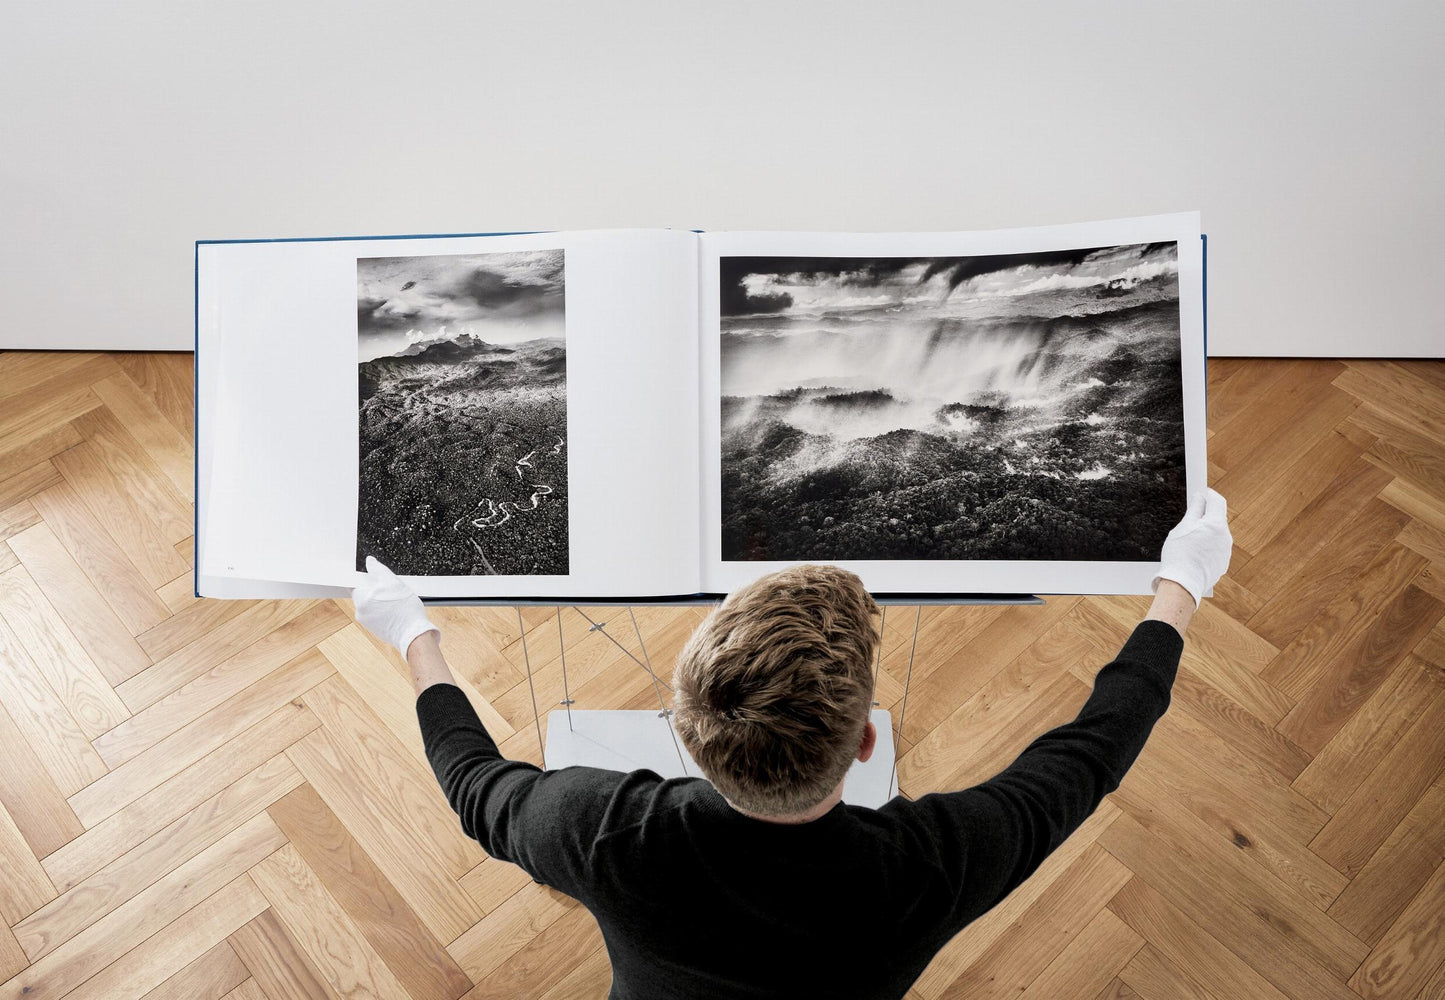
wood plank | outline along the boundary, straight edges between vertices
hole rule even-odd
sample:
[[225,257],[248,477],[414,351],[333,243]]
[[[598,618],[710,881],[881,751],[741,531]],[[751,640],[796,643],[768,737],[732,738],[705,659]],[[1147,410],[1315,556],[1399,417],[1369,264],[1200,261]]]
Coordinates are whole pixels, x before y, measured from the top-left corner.
[[1407,429],[1374,407],[1362,406],[1350,418],[1351,422],[1376,437],[1377,441],[1366,450],[1365,457],[1395,475],[1406,479],[1437,497],[1445,494],[1445,451],[1437,441],[1412,429]]
[[1445,391],[1410,369],[1387,362],[1350,365],[1334,379],[1333,384],[1357,397],[1365,404],[1376,410],[1386,419],[1420,429],[1439,443],[1445,446],[1445,424],[1440,423],[1440,416],[1445,415]]
[[195,522],[193,504],[189,495],[176,489],[127,428],[108,408],[101,407],[78,417],[75,422],[76,429],[88,439],[88,445],[100,455],[106,467],[126,492],[135,498],[154,521],[161,535],[170,546],[193,535]]
[[29,654],[4,619],[0,617],[0,661],[8,668],[0,671],[0,700],[13,722],[62,793],[70,794],[106,774],[105,764],[92,748],[85,733],[41,675]]
[[91,441],[85,441],[51,460],[75,494],[86,506],[90,513],[105,529],[153,590],[186,571],[187,567],[171,546],[175,543],[165,537],[150,508],[143,505],[128,483],[123,482],[113,466],[114,458]]
[[144,996],[143,1000],[220,1000],[249,978],[247,969],[227,942],[222,941]]
[[25,470],[42,465],[57,454],[80,443],[83,439],[70,422],[56,424],[28,439],[12,438],[11,446],[0,453],[0,480],[7,479]]
[[[1275,395],[1275,387],[1287,376],[1298,377],[1292,369],[1293,362],[1288,359],[1257,359],[1238,367],[1216,385],[1211,385],[1208,393],[1207,422],[1210,429],[1221,434],[1247,406],[1259,399]],[[1209,359],[1209,367],[1213,368],[1220,363],[1216,359]]]
[[[1285,1000],[1286,995],[1241,957],[1214,936],[1181,907],[1174,905],[1167,896],[1136,875],[1108,902],[1108,909],[1150,942],[1146,951],[1154,951],[1204,996],[1228,1000],[1247,997],[1253,1000]],[[1121,979],[1144,988],[1148,980],[1133,978],[1127,968]]]
[[1281,653],[1265,667],[1260,675],[1271,684],[1295,698],[1302,698],[1314,687],[1330,675],[1330,665],[1338,658],[1362,646],[1380,614],[1411,584],[1428,562],[1400,544],[1392,542],[1379,552],[1361,572],[1355,585],[1347,592],[1337,595]]
[[[429,616],[441,630],[445,652],[454,674],[465,678],[488,700],[494,699],[525,680],[525,674],[511,663],[497,643],[495,631],[486,627],[484,622],[474,613],[480,609],[465,607],[434,607],[428,609]],[[340,602],[350,612],[350,602]]]
[[288,751],[288,756],[439,941],[451,941],[483,917],[481,910],[453,879],[429,838],[438,828],[414,814],[410,806],[435,788],[434,778],[430,788],[397,767],[402,752],[366,749],[365,756],[351,756],[355,745],[342,748],[333,737],[336,730],[328,720],[327,729],[306,738]]
[[1391,480],[1380,492],[1380,498],[1413,518],[1441,532],[1445,532],[1445,498],[1434,494],[1407,480],[1395,478]]
[[[258,606],[262,602],[238,600],[192,600],[185,609],[137,636],[136,641],[152,660],[159,661],[203,637],[222,624]],[[180,577],[186,595],[190,596],[193,577],[188,573]]]
[[265,900],[247,875],[243,875],[171,923],[66,996],[66,1000],[95,1000],[140,997],[178,972],[265,908]]
[[1051,886],[952,983],[939,995],[943,1000],[1013,996],[1023,991],[1069,944],[1079,937],[1092,918],[1131,877],[1127,869],[1096,844],[1087,848],[1076,863]]
[[252,876],[287,929],[304,950],[335,992],[342,997],[365,996],[385,1000],[413,1000],[353,921],[334,899],[294,848],[288,844],[256,867]]
[[113,861],[207,800],[318,727],[320,723],[305,706],[288,705],[116,813],[42,861],[47,872],[58,885],[74,885]]
[[284,843],[284,838],[268,816],[261,814],[128,900],[120,907],[90,925],[35,962],[20,975],[0,986],[0,1000],[44,1000],[61,997],[141,945],[145,940],[228,886]]
[[83,827],[70,808],[63,795],[3,706],[0,706],[0,759],[5,762],[0,768],[0,806],[7,810],[35,856],[43,857],[83,832]]
[[10,930],[4,923],[0,920],[0,981],[6,980],[18,973],[26,966],[27,960]]
[[488,857],[477,842],[462,832],[459,820],[442,793],[430,766],[408,757],[363,699],[338,676],[316,687],[303,698],[327,727],[332,740],[359,766],[382,782],[372,790],[404,806],[408,824],[415,829],[424,829],[427,852],[440,861],[455,879]]
[[0,507],[7,508],[29,499],[37,493],[54,486],[61,481],[61,476],[52,460],[45,460],[26,468],[18,470],[0,481]]
[[29,574],[109,683],[115,685],[150,665],[150,659],[135,641],[129,629],[47,524],[39,524],[10,538],[9,544]]
[[[1436,447],[1445,447],[1445,410],[1435,404],[1436,390],[1410,377],[1389,377],[1389,368],[1382,365],[1346,372],[1337,380],[1352,379],[1356,382],[1379,382],[1380,395],[1361,400],[1359,425],[1378,438],[1387,440],[1401,428],[1435,443]],[[1426,396],[1432,397],[1431,405],[1413,406],[1406,402],[1413,396],[1416,401]],[[1389,392],[1384,392],[1384,386],[1393,380],[1395,384]]]
[[1343,591],[1352,588],[1360,575],[1408,522],[1408,518],[1380,499],[1372,501],[1339,529],[1337,533],[1313,555],[1247,623],[1251,630],[1281,648],[1293,641],[1312,619]]
[[1445,564],[1445,532],[1424,523],[1412,519],[1399,534],[1399,541],[1414,551],[1435,563]]
[[[257,983],[255,979],[247,979],[223,999],[226,1000],[271,1000]],[[317,1000],[330,1000],[330,998],[317,998]]]
[[1248,858],[1230,856],[1227,849],[1163,839],[1125,813],[1100,838],[1098,844],[1132,872],[1158,890],[1206,932],[1240,956],[1282,992],[1296,1000],[1352,999],[1342,980],[1355,969],[1368,948],[1332,923],[1324,914],[1263,871],[1255,871],[1248,886],[1232,882],[1237,867],[1254,865]]
[[1039,636],[1061,620],[1081,599],[1074,597],[1053,597],[1043,606],[1008,606],[972,639],[960,648],[957,656],[946,662],[936,662],[930,672],[920,678],[915,655],[915,671],[911,684],[909,709],[903,721],[903,735],[916,743],[952,712],[948,705],[956,706],[982,688],[992,676],[1004,668]]
[[1437,777],[1435,781],[1329,909],[1331,917],[1362,940],[1376,944],[1445,859],[1445,777]]
[[1098,1000],[1218,1000],[1217,996],[1187,977],[1175,965],[1146,943],[1120,974],[1118,991],[1114,995],[1102,994]]
[[37,351],[25,350],[0,352],[0,398],[11,396],[33,387],[47,380],[88,363],[92,363],[103,355],[96,352],[62,351]]
[[103,404],[88,386],[117,372],[116,363],[110,357],[96,356],[66,370],[53,373],[23,390],[5,395],[0,401],[0,449],[7,449],[19,441],[28,440]]
[[1001,756],[1007,756],[1006,764],[1051,721],[1078,710],[1089,693],[1067,673],[1069,665],[1093,655],[1093,648],[1066,620],[1052,626],[899,759],[899,780],[915,794],[967,787],[996,773]]
[[30,654],[33,663],[88,738],[93,738],[125,720],[130,714],[93,661],[23,567],[17,567],[0,575],[0,614]]
[[[177,577],[156,590],[157,595],[171,612],[176,615],[202,603],[194,592],[195,579],[189,571],[187,573]],[[142,635],[155,631],[152,629]]]
[[1381,611],[1367,628],[1357,633],[1357,639],[1344,647],[1325,666],[1322,677],[1277,726],[1281,732],[1307,751],[1318,753],[1349,720],[1415,644],[1423,638],[1445,614],[1445,604],[1411,585]]
[[957,935],[937,953],[912,987],[923,997],[934,998],[969,968],[1043,896],[1045,892],[1074,867],[1099,836],[1121,812],[1107,797],[1099,808],[1015,890],[969,926],[967,933]]
[[479,922],[465,931],[448,946],[448,950],[458,964],[473,981],[480,983],[512,957],[520,952],[539,934],[574,908],[581,908],[579,903],[556,890],[534,883],[513,896]]
[[83,880],[77,882],[59,881],[61,895],[15,925],[15,933],[31,962],[40,959],[80,932],[246,823],[303,781],[300,775],[284,756],[278,754],[184,813]]
[[189,371],[193,358],[192,354],[184,353],[174,358],[152,353],[128,353],[115,356],[119,366],[145,394],[149,396],[159,410],[188,443],[194,444],[194,409],[193,376]]
[[35,858],[7,810],[0,808],[0,870],[5,873],[0,882],[0,915],[5,926],[13,925],[54,897],[57,893],[40,863]]
[[1428,704],[1402,736],[1389,749],[1372,772],[1336,812],[1309,845],[1314,852],[1350,878],[1354,878],[1445,768],[1445,699],[1438,698]]
[[31,503],[25,500],[0,510],[0,540],[8,539],[19,532],[40,522],[40,516]]
[[192,640],[126,681],[117,685],[116,692],[133,712],[139,712],[200,677],[286,623],[314,608],[314,601],[268,601],[255,603],[224,623],[196,636]]
[[335,633],[319,645],[319,651],[333,664],[337,672],[382,721],[396,740],[421,762],[427,761],[417,718],[415,693],[409,678],[402,676],[400,659],[392,652],[382,651],[370,638],[361,625],[353,623]]
[[109,773],[70,798],[69,803],[84,824],[93,826],[264,719],[333,674],[332,666],[314,649],[308,649],[140,753],[113,768]]
[[[608,954],[605,949],[599,949],[578,964],[558,983],[543,994],[543,1000],[595,1000],[606,995],[610,988],[613,976]],[[903,1000],[923,1000],[922,996],[910,990]]]
[[[1113,794],[1114,801],[1148,829],[1158,831],[1166,840],[1212,845],[1217,855],[1243,854],[1320,910],[1328,908],[1348,884],[1347,879],[1301,844],[1295,837],[1275,823],[1269,811],[1256,808],[1234,796],[1220,796],[1217,787],[1191,781],[1192,776],[1145,753]],[[1245,866],[1235,866],[1244,877],[1259,878],[1258,870]]]
[[[1074,677],[1066,675],[1041,682],[1028,699],[1016,699],[1012,707],[994,710],[980,718],[978,728],[968,729],[966,715],[952,716],[899,758],[899,787],[913,797],[935,791],[950,791],[977,785],[1005,769],[1037,736],[1072,720],[1087,699],[1090,691]],[[958,747],[950,745],[949,736],[959,741]]]
[[1445,864],[1441,864],[1348,982],[1363,998],[1389,998],[1414,995],[1445,962]]
[[1237,748],[1273,774],[1279,781],[1287,783],[1295,779],[1310,762],[1310,756],[1271,725],[1186,667],[1178,671],[1172,691],[1171,707],[1201,723],[1227,744]]
[[1176,776],[1175,781],[1188,782],[1197,793],[1213,797],[1218,801],[1241,801],[1249,803],[1289,837],[1304,843],[1316,835],[1329,818],[1328,814],[1291,787],[1242,749],[1215,738],[1209,728],[1188,713],[1169,712],[1156,723],[1144,752],[1156,763],[1167,766]]
[[572,969],[603,945],[603,940],[597,922],[585,908],[579,905],[567,910],[557,919],[544,928],[477,985],[477,989],[467,995],[467,1000],[481,1000],[488,997],[509,1000],[538,1000],[553,986],[559,984]]
[[322,603],[279,626],[186,684],[139,711],[129,719],[95,740],[95,749],[113,769],[130,760],[233,697],[245,693],[247,687],[286,665],[346,623],[335,607]]
[[501,904],[534,880],[516,864],[489,857],[459,878],[459,883],[488,914]]
[[320,972],[272,909],[268,908],[230,936],[229,942],[253,976],[258,991],[271,1000],[335,1000],[336,996]]
[[1357,410],[1360,404],[1350,395],[1328,385],[1316,386],[1309,391],[1309,398],[1289,411],[1275,405],[1276,400],[1265,400],[1268,416],[1253,428],[1254,433],[1227,454],[1235,439],[1221,443],[1219,434],[1210,444],[1211,458],[1229,471],[1214,484],[1215,488],[1243,509],[1264,499],[1292,462],[1315,441]]
[[181,497],[192,500],[194,484],[194,449],[186,437],[169,422],[156,406],[152,398],[140,390],[124,372],[92,384],[91,388],[121,424],[127,429],[166,476]]
[[1106,908],[1098,911],[1075,939],[1043,971],[1020,995],[1020,1000],[1073,1000],[1078,997],[1093,997],[1109,986],[1145,944],[1145,939]]
[[297,852],[412,996],[451,1000],[467,992],[473,984],[357,842],[310,786],[302,785],[269,808],[269,812]]
[[1243,565],[1231,569],[1230,575],[1253,593],[1267,600],[1274,597],[1320,547],[1327,543],[1341,527],[1369,503],[1392,479],[1391,473],[1380,469],[1362,457],[1346,468],[1302,511],[1300,515]]
[[[104,528],[92,515],[68,484],[62,483],[36,495],[32,501],[46,523],[133,636],[169,617],[170,612],[155,594],[154,589]],[[9,541],[13,549],[16,542],[39,529],[31,529]],[[25,554],[17,548],[17,554],[25,562]]]
[[1371,773],[1417,717],[1445,691],[1445,673],[1418,657],[1406,655],[1293,782],[1293,787],[1328,812],[1335,813]]

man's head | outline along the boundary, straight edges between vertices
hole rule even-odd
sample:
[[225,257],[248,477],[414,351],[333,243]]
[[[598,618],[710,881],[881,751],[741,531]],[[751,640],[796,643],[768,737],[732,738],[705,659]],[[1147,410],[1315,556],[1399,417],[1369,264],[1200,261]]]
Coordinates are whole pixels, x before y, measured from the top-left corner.
[[675,672],[675,723],[685,747],[712,783],[732,804],[765,816],[799,813],[823,801],[837,786],[858,754],[872,703],[872,660],[880,637],[872,616],[879,610],[856,575],[833,566],[803,565],[769,574],[734,592],[698,627],[681,652]]

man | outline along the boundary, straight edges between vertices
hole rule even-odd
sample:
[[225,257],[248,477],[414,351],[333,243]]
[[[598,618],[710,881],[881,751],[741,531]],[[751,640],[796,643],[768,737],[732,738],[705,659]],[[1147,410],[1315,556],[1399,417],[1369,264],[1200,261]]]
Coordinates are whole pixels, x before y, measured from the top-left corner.
[[1114,660],[1097,673],[1092,694],[1074,721],[1040,736],[1004,771],[972,789],[893,800],[877,811],[841,804],[843,777],[853,759],[867,760],[877,735],[869,719],[876,607],[856,576],[835,567],[801,565],[762,578],[730,595],[688,640],[674,672],[677,733],[708,778],[662,779],[649,771],[622,773],[579,766],[545,773],[529,763],[503,759],[450,674],[435,631],[411,589],[372,559],[370,580],[356,592],[356,617],[407,657],[418,693],[417,712],[429,760],[464,829],[488,851],[587,905],[602,929],[613,968],[612,998],[901,997],[943,944],[1025,880],[1117,786],[1166,709],[1189,619],[1227,568],[1232,545],[1223,497],[1208,490],[1165,541],[1151,609]]

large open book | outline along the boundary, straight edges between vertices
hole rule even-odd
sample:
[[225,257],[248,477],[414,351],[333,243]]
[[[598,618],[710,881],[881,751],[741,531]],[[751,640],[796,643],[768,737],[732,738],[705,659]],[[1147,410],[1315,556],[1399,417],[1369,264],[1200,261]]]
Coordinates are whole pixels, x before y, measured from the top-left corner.
[[877,234],[623,230],[386,238],[202,242],[197,244],[197,593],[207,597],[332,595],[355,585],[365,555],[376,555],[431,598],[643,601],[724,593],[766,571],[797,562],[833,562],[857,572],[878,596],[1147,592],[1163,538],[1205,482],[1203,252],[1196,214],[991,232]]

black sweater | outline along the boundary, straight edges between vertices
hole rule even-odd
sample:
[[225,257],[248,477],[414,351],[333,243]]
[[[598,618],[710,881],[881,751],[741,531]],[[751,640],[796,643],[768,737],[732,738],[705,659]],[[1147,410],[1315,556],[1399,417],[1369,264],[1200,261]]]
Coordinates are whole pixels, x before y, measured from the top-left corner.
[[1166,709],[1183,642],[1168,623],[1140,623],[1115,660],[1098,672],[1092,693],[1075,720],[1040,736],[1004,771],[973,789],[894,799],[877,810],[841,804],[806,825],[780,825],[748,818],[732,809],[707,780],[579,767],[550,771],[502,758],[462,692],[453,685],[435,685],[418,696],[417,709],[428,758],[464,829],[493,857],[516,863],[538,880],[579,900],[598,919],[613,967],[612,998],[707,998],[901,997],[941,947],[1025,880],[1116,788]]

